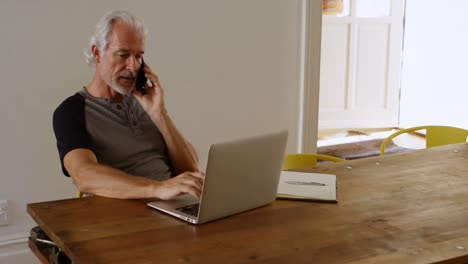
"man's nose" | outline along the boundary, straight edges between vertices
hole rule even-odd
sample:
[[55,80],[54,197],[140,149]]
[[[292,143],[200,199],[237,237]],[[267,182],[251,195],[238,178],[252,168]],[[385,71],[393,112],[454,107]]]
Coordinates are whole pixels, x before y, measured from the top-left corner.
[[135,56],[130,56],[127,61],[127,70],[132,71],[130,72],[136,73],[138,69],[139,66],[138,61]]

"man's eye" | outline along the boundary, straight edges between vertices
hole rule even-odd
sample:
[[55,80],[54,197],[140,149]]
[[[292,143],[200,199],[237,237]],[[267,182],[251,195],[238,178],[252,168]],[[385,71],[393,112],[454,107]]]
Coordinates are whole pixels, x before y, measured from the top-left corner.
[[129,55],[127,54],[119,54],[117,55],[121,58],[128,58]]

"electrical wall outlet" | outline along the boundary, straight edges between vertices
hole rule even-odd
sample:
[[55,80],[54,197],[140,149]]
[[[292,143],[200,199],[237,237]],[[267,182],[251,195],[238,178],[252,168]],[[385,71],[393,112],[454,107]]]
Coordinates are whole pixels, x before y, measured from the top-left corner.
[[8,225],[7,210],[8,205],[8,201],[6,200],[0,200],[0,226]]

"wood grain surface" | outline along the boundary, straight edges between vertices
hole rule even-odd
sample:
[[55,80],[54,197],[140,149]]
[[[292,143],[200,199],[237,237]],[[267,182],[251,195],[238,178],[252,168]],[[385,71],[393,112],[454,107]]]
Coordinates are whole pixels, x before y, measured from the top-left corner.
[[302,171],[336,174],[338,179],[338,204],[297,201],[276,201],[272,204],[213,222],[195,226],[154,210],[146,206],[147,200],[123,200],[92,197],[29,204],[26,209],[32,217],[75,263],[277,263],[468,263],[468,144],[460,144],[411,152],[322,165],[317,168],[309,168]]

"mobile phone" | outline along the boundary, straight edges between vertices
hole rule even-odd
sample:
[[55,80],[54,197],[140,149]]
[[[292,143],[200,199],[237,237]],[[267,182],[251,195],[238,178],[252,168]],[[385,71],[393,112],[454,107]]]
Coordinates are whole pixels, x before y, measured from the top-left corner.
[[146,93],[146,89],[144,85],[147,83],[147,78],[145,77],[144,66],[145,64],[143,59],[142,57],[142,62],[139,69],[137,76],[136,83],[136,90],[143,94],[144,96]]

